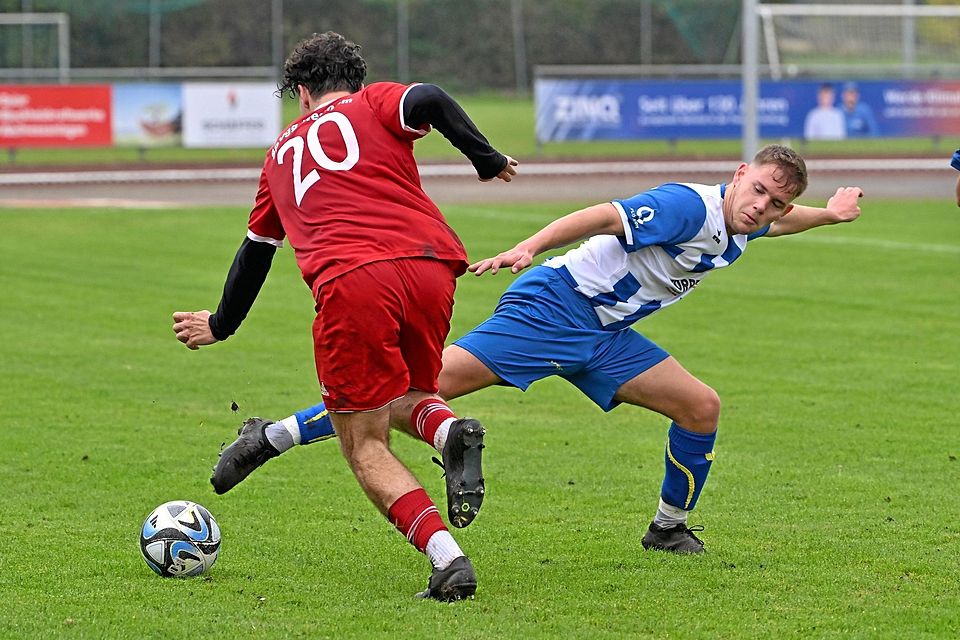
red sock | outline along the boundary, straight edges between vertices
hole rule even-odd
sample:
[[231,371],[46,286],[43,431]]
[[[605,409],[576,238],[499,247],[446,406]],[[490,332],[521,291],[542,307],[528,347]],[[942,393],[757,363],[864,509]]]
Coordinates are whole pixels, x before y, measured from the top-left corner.
[[442,400],[435,398],[429,398],[416,405],[411,415],[411,421],[416,431],[424,441],[433,447],[435,434],[443,421],[457,417]]
[[388,519],[407,539],[419,552],[424,552],[428,541],[436,532],[448,530],[441,519],[438,510],[423,488],[418,488],[403,495],[395,501],[388,511]]

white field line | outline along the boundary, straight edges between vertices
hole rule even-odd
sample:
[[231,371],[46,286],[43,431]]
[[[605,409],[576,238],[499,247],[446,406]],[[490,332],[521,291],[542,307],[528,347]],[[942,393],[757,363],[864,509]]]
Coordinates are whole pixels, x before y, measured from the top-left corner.
[[[519,217],[526,221],[539,221],[548,222],[560,217],[571,212],[568,210],[560,208],[554,213],[545,212],[541,213],[525,212],[519,214],[516,210],[472,207],[470,207],[454,204],[449,206],[450,209],[455,209],[457,215],[466,215],[474,218],[517,221]],[[449,207],[441,207],[442,211]]]
[[[875,249],[954,255],[960,255],[960,245],[935,244],[931,243],[916,243],[850,236],[836,236],[802,233],[784,237],[787,241],[817,244],[842,245]],[[485,219],[517,221],[521,216],[524,222],[549,222],[570,212],[565,210],[559,210],[555,213],[536,213],[526,212],[522,214],[506,209],[467,207],[457,205],[456,214]],[[772,238],[759,241],[764,243],[774,241]]]
[[787,237],[791,241],[818,244],[824,244],[841,245],[921,253],[933,253],[953,255],[960,255],[960,245],[951,245],[927,243],[917,243],[894,241],[880,239],[849,236],[829,236],[813,234],[799,234]]
[[[260,168],[234,168],[230,169],[169,169],[46,171],[0,173],[0,186],[55,184],[202,182],[204,181],[254,181],[259,178]],[[520,168],[523,175],[540,176],[647,174],[677,174],[730,173],[734,162],[726,161],[650,161],[523,163]],[[809,172],[935,171],[950,172],[949,162],[941,159],[892,159],[830,159],[812,160],[807,163]],[[425,164],[420,166],[420,174],[424,177],[476,176],[473,169],[468,163],[451,164]]]
[[162,170],[148,170],[81,171],[5,173],[0,175],[0,185],[12,186],[19,185],[63,184],[125,183],[157,183],[211,181],[245,181],[256,180],[260,173],[260,169]]
[[[67,208],[109,208],[132,209],[174,209],[188,206],[181,202],[109,198],[23,199],[8,199],[0,198],[0,208],[42,208],[46,209]],[[189,205],[196,208],[196,205]]]

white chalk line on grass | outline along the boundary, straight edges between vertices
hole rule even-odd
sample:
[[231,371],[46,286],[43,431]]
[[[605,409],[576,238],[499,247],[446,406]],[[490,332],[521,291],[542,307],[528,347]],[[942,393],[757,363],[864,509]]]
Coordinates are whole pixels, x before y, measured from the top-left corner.
[[[797,234],[787,237],[791,241],[796,241],[812,243],[855,246],[891,250],[948,254],[960,254],[960,245],[951,245],[928,243],[917,243],[858,237]],[[559,210],[555,213],[543,213],[519,212],[514,210],[456,206],[455,210],[457,214],[463,214],[471,217],[487,219],[532,222],[549,222],[570,212],[565,210]]]
[[56,199],[0,199],[0,208],[54,209],[61,208],[109,208],[132,209],[181,209],[188,206],[181,202],[113,198],[78,198]]
[[260,169],[220,169],[206,170],[199,169],[195,170],[138,170],[38,172],[8,173],[0,174],[0,185],[12,186],[17,185],[69,184],[126,183],[153,183],[218,181],[241,181],[256,180],[260,173]]
[[856,246],[879,249],[927,253],[935,253],[955,255],[960,255],[960,245],[950,245],[927,243],[919,243],[895,241],[873,238],[812,235],[799,234],[788,237],[792,241],[821,244]]
[[448,210],[454,211],[458,215],[465,215],[476,218],[498,220],[508,220],[514,222],[521,221],[525,222],[532,221],[540,221],[547,222],[563,216],[571,211],[558,208],[557,213],[544,212],[538,213],[508,209],[502,209],[467,207],[460,205],[452,204],[441,207],[441,211]]
[[[895,241],[873,238],[797,234],[788,237],[788,241],[830,245],[842,245],[877,249],[953,255],[960,255],[960,245],[952,245]],[[175,202],[109,198],[78,198],[72,199],[28,200],[0,200],[0,208],[49,208],[90,207],[144,209],[162,209],[183,208],[184,204]],[[570,212],[559,210],[555,213],[545,212],[519,212],[515,210],[474,207],[456,205],[451,207],[457,214],[484,219],[547,223]]]

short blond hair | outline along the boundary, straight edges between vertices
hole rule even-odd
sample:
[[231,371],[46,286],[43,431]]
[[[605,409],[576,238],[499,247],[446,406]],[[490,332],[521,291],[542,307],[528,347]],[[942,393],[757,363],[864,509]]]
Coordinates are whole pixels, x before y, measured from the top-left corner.
[[759,150],[751,161],[754,166],[775,165],[779,170],[780,176],[775,179],[791,192],[794,199],[800,196],[808,186],[808,176],[805,162],[797,152],[783,145],[771,144]]

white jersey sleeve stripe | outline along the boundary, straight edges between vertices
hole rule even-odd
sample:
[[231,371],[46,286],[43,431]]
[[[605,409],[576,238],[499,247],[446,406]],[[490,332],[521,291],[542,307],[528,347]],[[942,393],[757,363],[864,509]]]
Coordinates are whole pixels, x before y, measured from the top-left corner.
[[278,248],[283,248],[283,241],[271,238],[258,235],[249,230],[247,232],[247,236],[251,241],[270,244]]
[[624,240],[627,246],[631,246],[634,244],[633,235],[629,219],[620,202],[616,201],[612,201],[613,205],[619,213],[624,230]]
[[413,88],[423,83],[414,83],[407,88],[402,95],[399,104],[399,115],[401,127],[406,131],[424,136],[430,132],[430,128],[424,129],[418,129],[410,126],[405,122],[404,115],[404,103],[408,93]]

